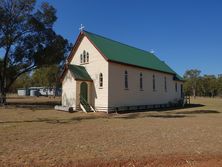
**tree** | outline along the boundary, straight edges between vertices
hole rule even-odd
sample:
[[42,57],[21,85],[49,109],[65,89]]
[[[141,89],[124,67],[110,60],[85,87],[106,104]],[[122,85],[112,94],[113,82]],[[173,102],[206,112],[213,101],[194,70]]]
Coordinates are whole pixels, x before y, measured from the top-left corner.
[[192,85],[190,80],[187,79],[184,84],[183,87],[184,94],[187,96],[191,96],[192,94],[192,86],[190,85]]
[[200,76],[201,71],[196,69],[190,69],[192,70],[187,70],[184,75],[184,77],[187,81],[188,80],[189,83],[192,90],[192,93],[195,99],[196,96],[196,92],[197,88],[198,80]]
[[34,71],[34,72],[32,76],[32,81],[33,85],[38,86],[43,86],[53,88],[51,87],[56,87],[58,84],[59,73],[60,71],[59,67],[55,65],[50,66],[41,68],[40,68]]
[[1,103],[6,103],[6,94],[13,83],[18,77],[24,73],[28,72],[46,65],[54,64],[58,64],[62,61],[64,61],[65,55],[70,49],[70,45],[66,39],[59,35],[55,33],[53,29],[53,25],[57,18],[55,8],[47,3],[43,3],[39,9],[35,9],[36,0],[0,0],[0,48],[4,50],[4,54],[0,64],[0,89],[1,94],[0,99]]
[[218,89],[218,93],[221,97],[222,95],[222,77],[219,77],[217,80],[217,89],[218,87],[217,91]]
[[203,82],[202,85],[204,86],[202,86],[204,89],[205,96],[209,96],[214,97],[216,95],[218,86],[217,84],[217,80],[215,76],[213,75],[205,75],[201,78],[203,78]]
[[54,90],[54,96],[55,98],[56,93],[55,89],[59,87],[60,85],[59,78],[60,72],[60,68],[58,66],[54,65],[46,67],[45,67],[35,70],[32,76],[32,81],[33,85],[38,86],[43,86],[47,88],[47,89]]
[[9,90],[9,92],[16,92],[18,88],[27,88],[31,86],[32,86],[31,79],[31,75],[28,73],[22,73],[24,74],[20,75],[12,85]]

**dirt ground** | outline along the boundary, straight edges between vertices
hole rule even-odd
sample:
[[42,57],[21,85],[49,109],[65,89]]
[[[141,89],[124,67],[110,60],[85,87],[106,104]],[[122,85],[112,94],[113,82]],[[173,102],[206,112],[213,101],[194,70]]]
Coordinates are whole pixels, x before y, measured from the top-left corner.
[[[118,114],[116,113],[108,115],[103,113],[69,113],[58,111],[48,108],[41,109],[29,106],[25,108],[18,107],[17,105],[10,105],[4,108],[0,107],[0,166],[85,166],[177,166],[188,167],[193,166],[197,167],[216,166],[222,166],[222,99],[198,98],[192,100],[193,105],[183,109],[174,109],[134,113]],[[45,102],[46,99],[30,99],[30,101],[41,101]],[[21,104],[25,101],[20,99]]]

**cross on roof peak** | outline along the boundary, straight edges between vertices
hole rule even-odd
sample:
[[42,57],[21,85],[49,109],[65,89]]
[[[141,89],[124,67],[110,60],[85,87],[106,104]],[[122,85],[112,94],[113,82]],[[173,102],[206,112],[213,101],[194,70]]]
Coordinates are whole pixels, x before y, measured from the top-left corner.
[[79,29],[81,33],[82,31],[83,33],[83,31],[85,27],[84,28],[83,24],[81,24]]

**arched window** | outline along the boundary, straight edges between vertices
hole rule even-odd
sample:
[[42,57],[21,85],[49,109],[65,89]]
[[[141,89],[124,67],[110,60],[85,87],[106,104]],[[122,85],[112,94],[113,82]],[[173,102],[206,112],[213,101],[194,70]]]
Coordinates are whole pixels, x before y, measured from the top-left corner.
[[175,90],[177,93],[177,81],[175,84]]
[[103,75],[104,74],[100,73],[99,78],[99,86],[102,87],[103,87]]
[[183,89],[183,84],[181,84],[181,98],[185,97],[184,96]]
[[89,53],[87,51],[86,57],[86,61],[88,64],[89,60]]
[[83,63],[87,62],[86,61],[86,51],[84,49],[83,54]]
[[143,90],[143,75],[144,74],[140,73],[140,90]]
[[125,76],[124,74],[125,82],[125,89],[128,89],[128,73],[129,72],[125,71]]
[[167,80],[165,76],[164,78],[164,85],[165,93],[167,90]]
[[155,80],[155,75],[153,75],[153,91],[157,90],[156,89]]
[[82,65],[83,61],[83,55],[81,53],[80,58],[80,62]]
[[80,56],[80,62],[81,64],[88,63],[89,63],[89,53],[84,50],[82,54]]

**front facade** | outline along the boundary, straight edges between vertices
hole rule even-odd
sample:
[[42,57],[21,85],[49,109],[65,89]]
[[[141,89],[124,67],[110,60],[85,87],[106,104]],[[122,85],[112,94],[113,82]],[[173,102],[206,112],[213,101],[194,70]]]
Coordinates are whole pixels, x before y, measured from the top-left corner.
[[87,106],[93,110],[98,111],[112,112],[119,108],[124,107],[154,105],[168,104],[170,102],[175,102],[181,99],[183,94],[182,89],[183,80],[167,65],[152,54],[148,52],[123,44],[89,32],[83,31],[80,34],[76,42],[68,59],[68,62],[62,75],[62,106],[71,107],[75,110],[87,110]]

